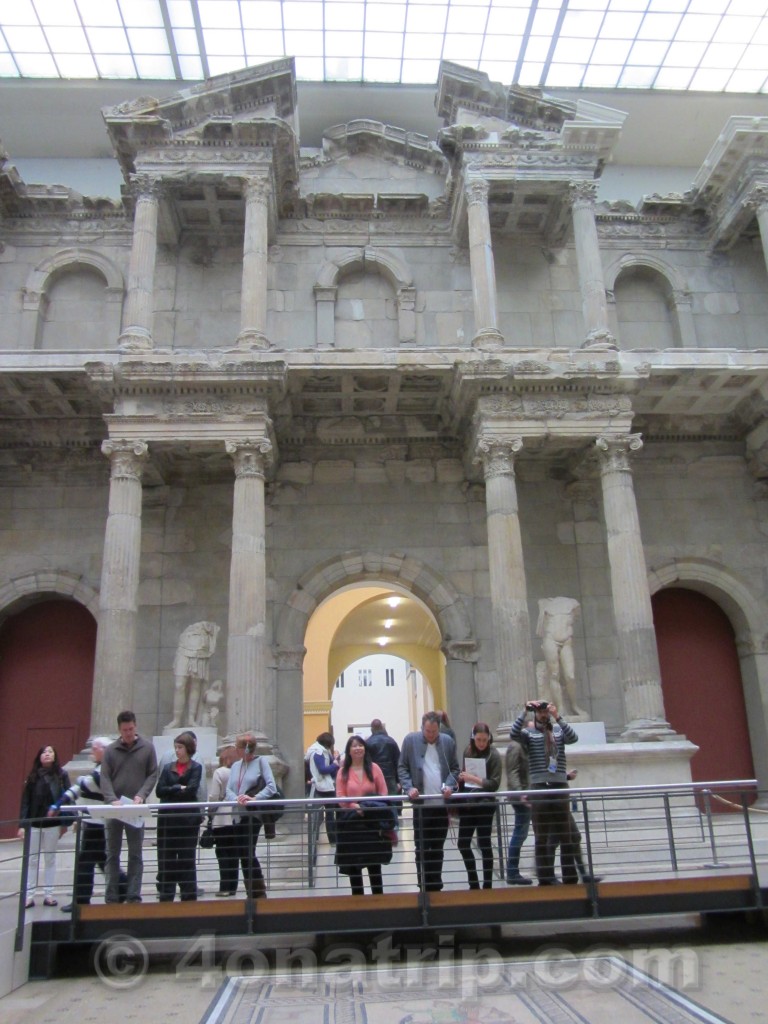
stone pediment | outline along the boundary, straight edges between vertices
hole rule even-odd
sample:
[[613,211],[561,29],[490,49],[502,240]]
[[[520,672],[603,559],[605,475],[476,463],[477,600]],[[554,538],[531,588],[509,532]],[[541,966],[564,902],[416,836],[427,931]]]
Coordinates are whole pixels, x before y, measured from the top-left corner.
[[232,221],[231,210],[217,206],[215,191],[222,175],[241,180],[254,177],[271,180],[275,206],[271,214],[272,221],[277,211],[292,204],[298,184],[298,140],[296,132],[296,89],[293,59],[285,59],[215,77],[162,100],[146,97],[101,111],[127,183],[138,173],[166,182],[165,199],[168,208],[164,220],[163,239],[173,241],[174,229],[167,226],[177,224],[180,230],[195,230],[195,224],[175,197],[177,186],[206,188],[207,216],[200,222],[204,231]]
[[445,126],[438,135],[438,145],[451,164],[450,193],[456,237],[462,242],[465,218],[463,191],[470,179],[484,179],[489,185],[488,205],[491,224],[495,232],[507,235],[526,235],[549,245],[561,243],[570,223],[570,188],[574,182],[590,182],[599,177],[619,139],[626,116],[623,112],[581,100],[571,103],[550,98],[538,90],[492,83],[486,74],[443,61],[440,72],[436,105]]
[[730,118],[715,144],[711,149],[694,180],[692,190],[694,203],[708,212],[712,219],[712,243],[721,248],[729,248],[755,220],[756,209],[765,203],[768,192],[768,117],[735,116]]
[[294,129],[296,109],[296,89],[293,59],[284,59],[256,67],[214,77],[162,100],[145,96],[101,111],[124,171],[132,172],[131,161],[141,148],[205,137],[207,133],[219,138],[242,130],[242,125],[279,120]]

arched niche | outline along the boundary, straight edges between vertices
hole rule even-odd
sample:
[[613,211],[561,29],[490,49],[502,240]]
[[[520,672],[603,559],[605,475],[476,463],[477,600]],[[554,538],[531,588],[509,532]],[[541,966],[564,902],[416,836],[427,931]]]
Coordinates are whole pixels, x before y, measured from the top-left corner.
[[[652,595],[667,587],[678,587],[697,591],[708,597],[722,609],[730,621],[734,630],[749,725],[750,739],[757,776],[761,789],[768,785],[768,634],[765,602],[755,596],[747,582],[731,570],[712,560],[688,558],[672,560],[652,569],[649,575],[649,587]],[[723,707],[722,712],[724,724],[727,720],[728,709]]]
[[395,298],[397,323],[396,340],[398,344],[415,341],[415,290],[411,273],[403,261],[389,252],[371,247],[360,249],[351,249],[322,265],[318,273],[314,287],[316,306],[316,346],[322,349],[334,348],[337,344],[337,331],[336,324],[340,285],[343,280],[355,277],[362,281],[367,277],[379,276],[392,290]]
[[690,292],[678,269],[652,254],[625,254],[607,268],[605,275],[607,294],[616,333],[622,348],[649,348],[696,347]]
[[115,344],[119,334],[125,283],[120,270],[108,259],[96,250],[83,247],[72,247],[61,250],[44,260],[30,273],[23,293],[24,341],[27,348],[102,349]]

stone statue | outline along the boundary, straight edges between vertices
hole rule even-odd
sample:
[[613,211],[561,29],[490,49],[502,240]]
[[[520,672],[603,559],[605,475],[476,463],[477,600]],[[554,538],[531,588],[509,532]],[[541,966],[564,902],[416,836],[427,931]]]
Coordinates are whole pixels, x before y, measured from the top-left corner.
[[197,725],[201,724],[198,720],[202,684],[208,680],[209,661],[215,650],[217,638],[220,628],[217,624],[206,621],[200,621],[189,626],[181,633],[173,665],[174,681],[173,718],[166,728]]
[[577,704],[575,688],[575,663],[573,651],[573,635],[574,621],[580,610],[579,602],[574,599],[561,597],[539,599],[539,615],[536,632],[541,639],[542,652],[545,659],[546,672],[544,672],[546,692],[539,693],[541,698],[549,700],[565,712],[568,717],[587,717],[584,711]]
[[202,695],[199,726],[218,728],[221,712],[225,703],[225,697],[223,680],[217,678]]

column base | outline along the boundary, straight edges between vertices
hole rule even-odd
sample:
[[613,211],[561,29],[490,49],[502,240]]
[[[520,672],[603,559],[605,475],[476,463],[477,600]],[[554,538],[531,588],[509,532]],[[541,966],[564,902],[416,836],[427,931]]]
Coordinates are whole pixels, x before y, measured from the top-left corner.
[[581,348],[587,350],[618,350],[616,339],[607,329],[600,328],[589,332]]
[[494,328],[490,328],[479,331],[472,340],[472,347],[484,351],[496,351],[503,347],[504,339],[500,332]]
[[136,352],[145,352],[153,350],[153,341],[150,333],[140,328],[132,327],[122,333],[118,339],[118,351],[127,353]]
[[635,720],[626,724],[620,737],[621,741],[630,743],[645,742],[668,742],[673,741],[677,742],[684,741],[687,737],[676,733],[665,720]]
[[250,350],[257,349],[262,350],[271,348],[269,340],[264,334],[254,329],[249,329],[241,331],[236,340],[237,349],[242,350]]

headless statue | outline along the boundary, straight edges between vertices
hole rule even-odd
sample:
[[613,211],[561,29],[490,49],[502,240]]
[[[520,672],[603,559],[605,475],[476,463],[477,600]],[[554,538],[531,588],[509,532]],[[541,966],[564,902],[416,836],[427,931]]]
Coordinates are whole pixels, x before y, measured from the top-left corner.
[[574,621],[580,610],[579,602],[569,597],[556,597],[539,599],[539,616],[536,633],[540,639],[546,667],[546,692],[543,696],[565,710],[570,717],[587,717],[584,711],[577,704],[575,688],[575,661],[573,651],[573,637]]
[[199,707],[203,683],[208,682],[209,662],[215,650],[217,638],[220,628],[217,624],[205,620],[188,626],[180,636],[173,666],[174,676],[173,717],[167,728],[200,725],[199,716]]

